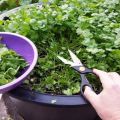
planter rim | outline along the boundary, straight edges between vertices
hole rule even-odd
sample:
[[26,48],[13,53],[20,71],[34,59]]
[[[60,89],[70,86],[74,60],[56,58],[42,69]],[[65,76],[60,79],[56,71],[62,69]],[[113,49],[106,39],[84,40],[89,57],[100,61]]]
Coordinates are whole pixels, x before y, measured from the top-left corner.
[[68,107],[73,106],[78,106],[89,105],[88,101],[80,94],[81,95],[73,95],[69,96],[65,95],[54,95],[45,93],[44,95],[44,93],[40,93],[35,91],[30,90],[20,87],[17,88],[13,90],[8,93],[11,97],[19,99],[25,101],[32,102],[45,105],[58,106],[70,106]]
[[[3,20],[4,19],[4,17],[9,17],[9,15],[14,14],[16,11],[18,11],[22,6],[16,7],[16,8],[11,9],[7,11],[4,11],[3,13],[0,14],[0,20]],[[29,5],[25,5],[25,6],[34,6],[34,5],[38,5],[39,7],[42,6],[42,3],[40,2],[39,3],[29,4]],[[23,7],[25,7],[23,6]]]

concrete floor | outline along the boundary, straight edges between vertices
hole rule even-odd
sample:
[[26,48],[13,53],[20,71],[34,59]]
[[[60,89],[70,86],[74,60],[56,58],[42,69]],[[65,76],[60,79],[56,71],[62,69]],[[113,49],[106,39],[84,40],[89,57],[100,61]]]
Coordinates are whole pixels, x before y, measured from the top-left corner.
[[2,99],[0,101],[0,120],[12,120],[8,114],[7,113],[7,108],[6,108],[4,103]]
[[[25,120],[16,112],[16,108],[13,103],[10,99],[9,97],[4,94],[3,97],[0,93],[0,120]],[[10,109],[7,109],[8,108]]]

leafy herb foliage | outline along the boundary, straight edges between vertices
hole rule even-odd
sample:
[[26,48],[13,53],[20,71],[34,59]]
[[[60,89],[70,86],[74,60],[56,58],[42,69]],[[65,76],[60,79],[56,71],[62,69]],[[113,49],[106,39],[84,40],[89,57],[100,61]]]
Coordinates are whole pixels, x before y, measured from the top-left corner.
[[28,65],[23,58],[22,58],[12,50],[9,50],[5,45],[1,44],[0,45],[0,85],[3,85],[8,83],[15,79],[17,77],[19,72],[21,71],[19,70],[22,70]]
[[40,0],[0,0],[0,12],[3,12],[10,9],[23,5],[26,5],[31,3],[35,3],[39,1]]
[[[73,70],[67,66],[65,66],[62,62],[58,60],[57,55],[60,55],[68,59],[69,59],[68,52],[67,53],[68,48],[72,50],[82,61],[85,65],[91,68],[96,68],[108,71],[114,71],[119,72],[120,68],[120,8],[120,4],[119,0],[110,0],[112,1],[104,0],[53,0],[49,5],[47,0],[43,0],[43,7],[33,7],[29,8],[27,7],[23,7],[15,14],[10,16],[10,20],[5,21],[1,21],[1,27],[2,31],[6,31],[15,32],[23,35],[28,37],[35,43],[37,47],[39,52],[39,56],[38,63],[35,69],[29,78],[28,78],[30,82],[26,81],[30,88],[38,91],[43,92],[58,94],[68,94],[66,95],[76,94],[80,92],[80,84],[79,75]],[[98,80],[94,79],[94,77],[89,77],[91,83],[95,88],[95,89],[99,90],[99,84]]]

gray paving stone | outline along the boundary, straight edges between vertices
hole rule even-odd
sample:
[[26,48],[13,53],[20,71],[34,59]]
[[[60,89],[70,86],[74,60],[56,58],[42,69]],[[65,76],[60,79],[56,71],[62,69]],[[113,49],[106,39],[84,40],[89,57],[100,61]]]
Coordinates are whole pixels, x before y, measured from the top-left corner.
[[[8,114],[7,113],[7,108],[6,108],[4,103],[3,100],[0,100],[0,120],[10,120],[10,118]],[[12,120],[12,119],[11,118],[11,120]]]

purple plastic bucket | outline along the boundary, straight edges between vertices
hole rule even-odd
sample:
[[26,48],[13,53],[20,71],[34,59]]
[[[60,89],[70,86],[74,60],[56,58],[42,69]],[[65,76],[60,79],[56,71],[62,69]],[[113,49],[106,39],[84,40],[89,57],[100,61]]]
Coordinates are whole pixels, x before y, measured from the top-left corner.
[[33,69],[35,66],[37,62],[38,54],[37,49],[33,42],[29,40],[29,39],[25,37],[14,33],[6,32],[0,32],[0,36],[3,38],[0,42],[4,44],[7,44],[5,45],[9,48],[7,49],[11,49],[13,50],[24,58],[29,64],[29,66],[25,69],[27,70],[23,71],[22,75],[17,78],[9,83],[5,85],[0,86],[0,93],[3,93],[13,89],[22,83],[29,74]]

